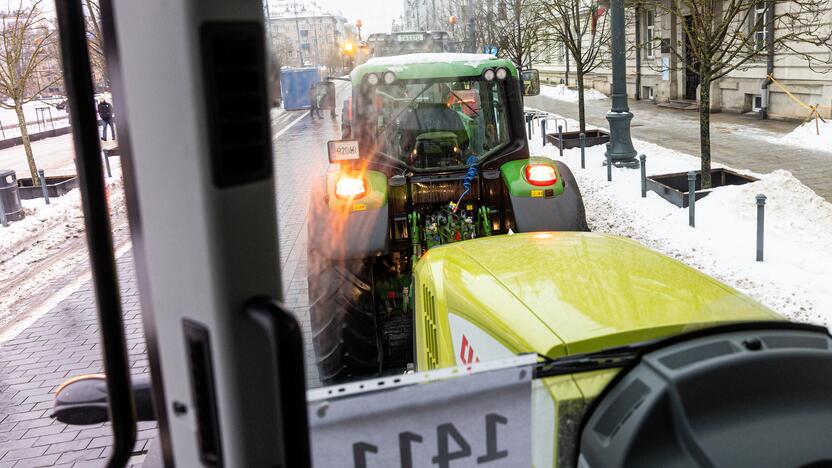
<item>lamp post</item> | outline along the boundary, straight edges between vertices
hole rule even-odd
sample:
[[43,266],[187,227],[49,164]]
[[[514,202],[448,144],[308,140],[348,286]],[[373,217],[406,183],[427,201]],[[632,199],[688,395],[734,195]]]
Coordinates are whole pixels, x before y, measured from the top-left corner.
[[[303,52],[301,42],[301,38],[299,26],[297,2],[292,2],[292,12],[294,16],[295,20],[297,38],[299,59],[300,59],[300,67],[304,67],[304,63]],[[305,13],[305,6],[301,6],[300,13]],[[286,12],[289,13],[290,12],[288,6],[287,7]]]
[[355,23],[356,29],[357,27],[358,36],[358,40],[361,41],[362,40],[361,35],[361,29],[363,25],[363,23],[361,19],[357,19]]
[[630,125],[633,115],[629,110],[627,99],[626,80],[626,71],[624,13],[624,0],[611,0],[611,25],[612,39],[611,43],[612,55],[612,77],[613,81],[612,98],[612,106],[606,117],[610,127],[610,141],[607,145],[607,159],[617,166],[638,167],[637,153],[632,144],[630,132]]

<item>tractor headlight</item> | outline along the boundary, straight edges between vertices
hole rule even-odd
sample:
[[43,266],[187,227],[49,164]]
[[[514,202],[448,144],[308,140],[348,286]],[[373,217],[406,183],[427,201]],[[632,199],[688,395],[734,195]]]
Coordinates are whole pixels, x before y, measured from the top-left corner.
[[501,67],[496,70],[496,78],[499,80],[503,80],[507,78],[508,74],[508,70],[503,67]]
[[495,77],[495,70],[490,68],[485,70],[483,74],[483,78],[487,81],[493,81]]
[[396,74],[391,71],[387,71],[383,76],[384,82],[385,84],[390,85],[396,80]]
[[373,86],[378,84],[379,80],[379,76],[378,75],[374,73],[369,73],[366,78],[368,83]]

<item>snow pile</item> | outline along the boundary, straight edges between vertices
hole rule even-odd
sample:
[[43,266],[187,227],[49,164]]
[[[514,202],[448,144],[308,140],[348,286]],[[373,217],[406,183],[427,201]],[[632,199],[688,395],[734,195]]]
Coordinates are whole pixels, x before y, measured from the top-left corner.
[[[580,149],[565,150],[563,160],[572,169],[583,194],[589,226],[592,230],[625,236],[690,265],[743,292],[792,320],[832,326],[832,290],[827,283],[832,276],[832,206],[785,170],[762,175],[739,171],[757,177],[759,181],[745,185],[716,188],[696,205],[696,228],[688,227],[688,209],[676,207],[650,191],[646,199],[640,196],[640,174],[638,170],[613,167],[613,182],[606,182],[606,169],[603,165],[605,145],[586,148],[586,169],[580,169]],[[634,139],[636,150],[647,155],[647,175],[699,169],[699,158]],[[766,195],[765,262],[756,262],[756,196],[759,192]],[[532,153],[559,159],[557,148],[550,145],[542,147],[538,134],[529,139]]]
[[[30,307],[20,307],[37,297],[39,302],[56,292],[54,287],[69,275],[82,269],[88,260],[84,230],[84,222],[79,189],[75,189],[61,197],[50,198],[50,205],[45,205],[42,199],[24,200],[24,210],[27,216],[23,220],[11,223],[9,227],[0,227],[0,338],[12,324],[17,323],[30,312]],[[126,224],[124,194],[119,161],[115,156],[111,161],[114,177],[106,179],[112,227],[114,233],[123,231]]]
[[[565,85],[561,84],[556,86],[541,85],[541,96],[565,102],[578,102],[579,98],[578,91],[570,88]],[[594,101],[607,99],[607,96],[597,90],[590,88],[584,88],[584,97],[585,101]]]
[[832,152],[832,120],[818,120],[812,119],[798,127],[790,133],[780,139],[780,143],[792,145],[804,148],[828,152]]

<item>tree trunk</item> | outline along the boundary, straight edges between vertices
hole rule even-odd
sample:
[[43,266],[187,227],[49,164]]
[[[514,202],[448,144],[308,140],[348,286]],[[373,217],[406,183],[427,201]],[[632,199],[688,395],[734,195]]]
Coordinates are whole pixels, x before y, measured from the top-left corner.
[[700,121],[700,147],[701,169],[701,189],[707,189],[711,188],[711,156],[710,133],[710,88],[711,82],[710,77],[703,75],[700,85],[700,103],[699,107]]
[[14,100],[16,112],[22,140],[32,180],[35,187],[40,185],[37,166],[32,152],[31,143],[28,133],[26,121],[22,105],[19,100]]
[[579,124],[581,133],[586,133],[585,109],[584,88],[584,76],[581,65],[576,69],[577,78],[578,92]]

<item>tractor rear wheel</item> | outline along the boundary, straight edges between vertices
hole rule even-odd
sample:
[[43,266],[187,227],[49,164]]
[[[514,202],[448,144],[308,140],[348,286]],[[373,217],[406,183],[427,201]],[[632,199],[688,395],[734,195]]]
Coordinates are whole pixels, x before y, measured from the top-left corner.
[[380,372],[380,344],[376,319],[372,280],[372,265],[370,260],[359,259],[334,261],[327,258],[311,246],[308,251],[308,287],[312,341],[321,381],[326,384],[376,375]]
[[586,219],[585,209],[581,193],[578,185],[571,170],[563,162],[557,161],[555,163],[564,185],[564,192],[558,197],[558,201],[562,208],[563,212],[563,219],[569,220],[569,226],[560,229],[567,231],[581,231],[585,232],[589,231]]

